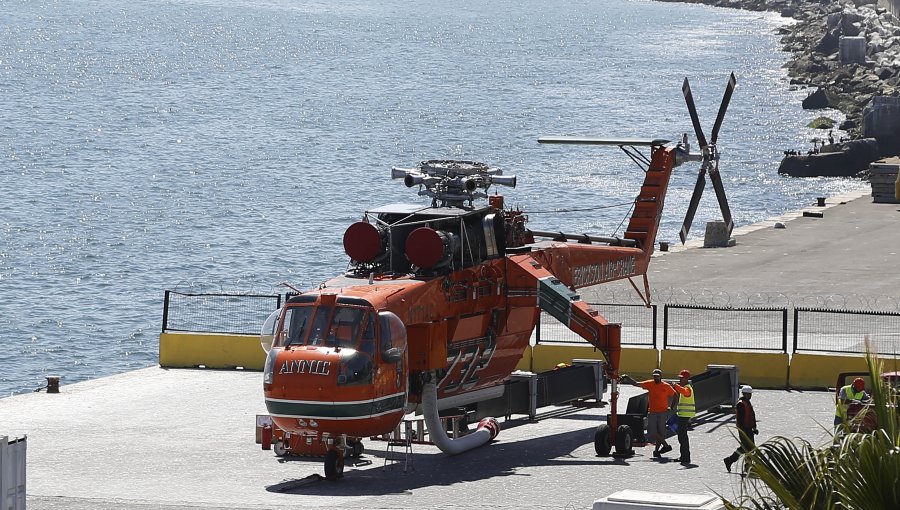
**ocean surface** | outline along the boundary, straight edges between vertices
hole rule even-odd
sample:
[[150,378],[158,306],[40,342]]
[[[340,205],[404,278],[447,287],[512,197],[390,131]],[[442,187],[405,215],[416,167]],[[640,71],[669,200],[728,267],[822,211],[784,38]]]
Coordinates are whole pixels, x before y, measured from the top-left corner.
[[[709,135],[730,71],[739,81],[720,135],[721,169],[737,226],[815,203],[815,199],[865,185],[852,179],[790,179],[776,173],[783,149],[809,149],[811,138],[823,135],[804,126],[823,112],[803,111],[799,105],[807,91],[789,86],[775,29],[788,21],[776,15],[642,0],[511,1],[276,0],[234,1],[3,0],[0,28],[0,397],[42,388],[47,375],[61,375],[63,385],[156,364],[164,291],[282,293],[284,280],[305,289],[341,272],[348,264],[341,246],[343,230],[366,209],[393,202],[426,202],[389,176],[391,165],[410,167],[424,159],[477,159],[519,176],[517,189],[502,189],[509,203],[531,211],[531,228],[620,235],[629,202],[636,194],[643,173],[616,148],[537,145],[540,135],[674,138],[692,129],[681,92],[683,77],[690,78],[702,124]],[[686,165],[675,170],[659,239],[674,241],[696,178],[696,167]],[[705,222],[719,217],[712,187],[707,188],[691,237],[702,236]],[[838,111],[823,113],[841,121]]]

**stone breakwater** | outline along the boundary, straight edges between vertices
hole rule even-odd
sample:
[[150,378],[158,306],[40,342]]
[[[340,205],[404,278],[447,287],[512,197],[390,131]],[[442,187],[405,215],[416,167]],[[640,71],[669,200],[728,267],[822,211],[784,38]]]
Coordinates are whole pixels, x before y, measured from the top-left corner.
[[[793,55],[785,65],[793,84],[806,86],[816,90],[804,102],[804,108],[811,109],[831,107],[841,111],[847,117],[838,128],[848,131],[851,137],[875,137],[891,146],[890,152],[897,151],[893,144],[899,140],[884,139],[880,132],[874,133],[866,132],[879,128],[863,125],[867,107],[871,109],[875,102],[900,103],[900,21],[886,9],[878,6],[871,0],[844,1],[774,0],[660,0],[687,3],[698,3],[720,7],[759,11],[775,11],[798,22],[778,29],[784,49]],[[858,38],[859,50],[865,52],[859,63],[842,63],[841,48],[841,37]]]

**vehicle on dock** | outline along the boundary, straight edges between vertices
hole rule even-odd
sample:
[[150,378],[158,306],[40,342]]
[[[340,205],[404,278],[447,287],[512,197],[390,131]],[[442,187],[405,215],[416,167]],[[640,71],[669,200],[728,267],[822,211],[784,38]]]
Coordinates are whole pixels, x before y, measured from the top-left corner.
[[[291,437],[293,447],[324,454],[326,479],[342,477],[345,456],[360,454],[362,438],[391,433],[407,413],[421,412],[431,440],[445,453],[456,454],[489,442],[500,430],[494,418],[482,418],[475,431],[458,438],[447,437],[439,412],[500,396],[528,344],[542,309],[604,353],[606,377],[610,382],[611,419],[597,428],[594,440],[598,455],[630,454],[633,434],[628,424],[617,424],[617,411],[621,325],[612,323],[578,297],[577,289],[627,278],[649,307],[650,293],[647,272],[673,167],[686,161],[700,161],[700,173],[680,235],[684,242],[709,174],[730,234],[732,222],[718,169],[717,134],[736,82],[732,73],[708,144],[699,123],[687,79],[682,86],[702,153],[690,154],[686,135],[675,145],[664,139],[612,139],[558,136],[539,138],[540,143],[617,145],[645,172],[623,237],[606,238],[577,233],[535,231],[527,228],[528,211],[506,206],[503,195],[489,193],[490,187],[516,187],[516,177],[479,161],[425,160],[413,168],[393,168],[391,176],[430,199],[432,204],[391,204],[368,211],[345,231],[342,244],[351,261],[345,274],[292,297],[264,323],[262,341],[267,354],[264,372],[265,403],[275,426]],[[634,280],[643,277],[643,293]],[[486,197],[487,205],[475,204]]]
[[[851,431],[868,433],[879,427],[871,399],[867,402],[852,402],[847,405],[846,418]],[[872,395],[872,385],[871,374],[867,371],[852,371],[839,373],[836,380],[835,389],[835,400],[836,406],[840,395],[841,389],[851,383],[858,378],[863,381],[864,389],[868,395]],[[900,394],[900,372],[896,371],[881,373],[880,378],[895,395]]]

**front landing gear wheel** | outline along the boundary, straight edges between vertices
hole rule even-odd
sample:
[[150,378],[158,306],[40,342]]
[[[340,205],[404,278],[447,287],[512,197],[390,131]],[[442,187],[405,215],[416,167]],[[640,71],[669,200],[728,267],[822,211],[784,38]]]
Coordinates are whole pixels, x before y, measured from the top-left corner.
[[630,426],[626,425],[620,425],[617,429],[615,444],[616,454],[622,456],[629,456],[633,454],[632,445],[632,432]]
[[605,423],[599,425],[595,431],[594,442],[595,450],[598,456],[609,456],[611,450],[611,446],[609,441],[610,431],[609,425]]
[[326,454],[324,462],[325,478],[332,481],[335,481],[343,477],[344,461],[344,457],[342,452],[336,449],[331,449]]

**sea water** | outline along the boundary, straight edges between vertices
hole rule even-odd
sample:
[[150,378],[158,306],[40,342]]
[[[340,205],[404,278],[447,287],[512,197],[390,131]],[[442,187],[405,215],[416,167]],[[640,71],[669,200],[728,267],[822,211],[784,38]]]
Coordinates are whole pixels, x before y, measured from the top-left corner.
[[[543,1],[259,0],[229,1],[7,0],[0,25],[0,396],[38,389],[49,375],[60,375],[65,384],[156,364],[164,290],[199,292],[283,292],[282,281],[305,289],[341,272],[348,264],[341,245],[343,230],[366,209],[393,202],[428,203],[389,177],[391,165],[410,167],[424,159],[477,159],[519,176],[516,189],[501,189],[509,204],[529,210],[532,229],[619,235],[643,173],[616,148],[537,145],[540,135],[675,138],[692,129],[681,91],[683,78],[690,78],[702,125],[709,136],[730,71],[739,81],[720,134],[721,170],[737,226],[814,203],[816,198],[863,186],[852,179],[795,179],[778,176],[776,169],[785,149],[805,150],[819,133],[805,127],[819,112],[803,111],[799,105],[807,91],[790,87],[775,29],[790,21],[775,15],[684,4],[605,0]],[[673,176],[659,239],[675,241],[698,172],[695,165],[684,165]],[[720,218],[711,186],[706,189],[691,236],[702,236],[704,222]]]

